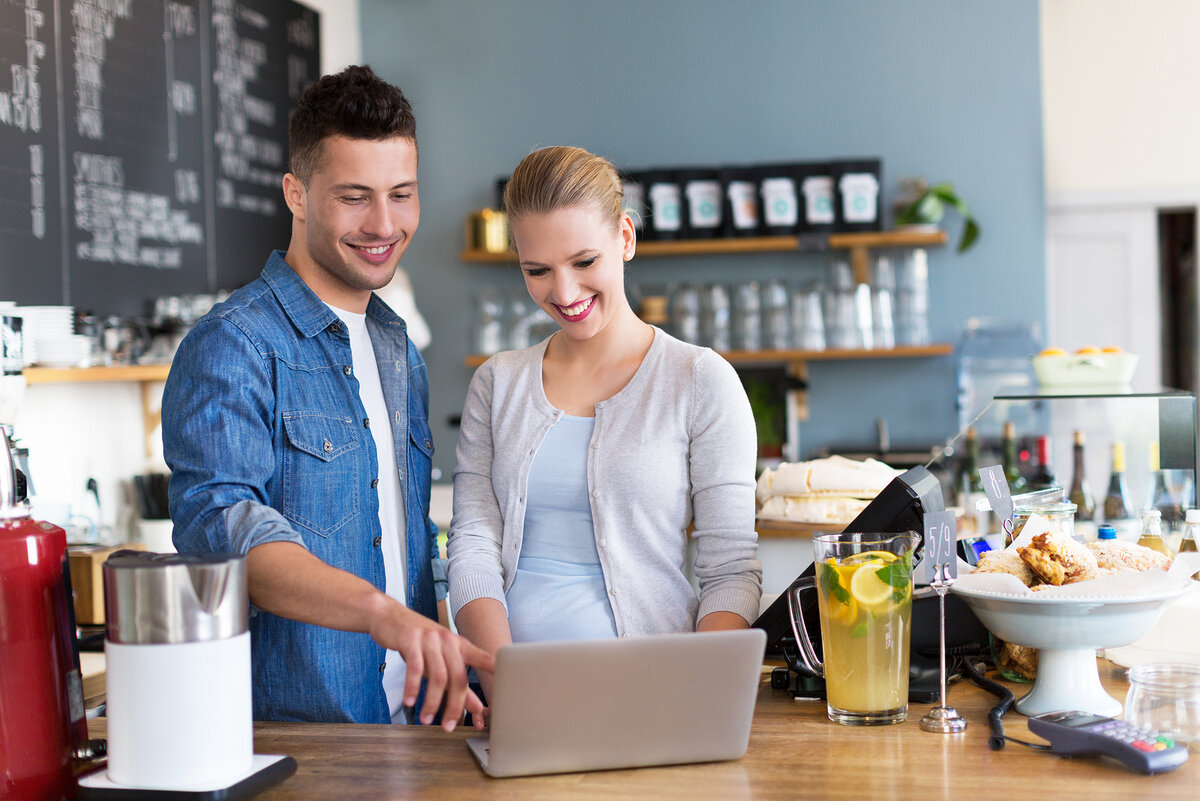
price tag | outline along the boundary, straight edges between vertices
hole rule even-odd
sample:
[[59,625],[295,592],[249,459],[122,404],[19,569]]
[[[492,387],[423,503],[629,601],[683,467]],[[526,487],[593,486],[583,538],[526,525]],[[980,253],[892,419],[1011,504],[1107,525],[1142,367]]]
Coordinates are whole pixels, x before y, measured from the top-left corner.
[[957,531],[954,511],[925,512],[923,519],[924,535],[922,560],[914,572],[916,583],[932,584],[936,581],[946,582],[957,577]]
[[979,472],[984,491],[994,511],[1001,522],[1011,521],[1014,510],[1014,505],[1002,466],[997,465],[986,467],[980,467]]

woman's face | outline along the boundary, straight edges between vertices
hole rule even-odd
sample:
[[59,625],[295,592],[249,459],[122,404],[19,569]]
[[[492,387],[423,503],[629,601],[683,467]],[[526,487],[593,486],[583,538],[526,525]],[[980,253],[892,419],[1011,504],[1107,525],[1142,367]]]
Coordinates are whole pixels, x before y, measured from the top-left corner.
[[601,331],[620,313],[629,309],[624,287],[624,262],[633,255],[635,230],[629,217],[624,215],[616,229],[592,206],[579,206],[519,218],[511,222],[512,235],[528,292],[533,300],[555,320],[568,337],[579,340],[591,338]]

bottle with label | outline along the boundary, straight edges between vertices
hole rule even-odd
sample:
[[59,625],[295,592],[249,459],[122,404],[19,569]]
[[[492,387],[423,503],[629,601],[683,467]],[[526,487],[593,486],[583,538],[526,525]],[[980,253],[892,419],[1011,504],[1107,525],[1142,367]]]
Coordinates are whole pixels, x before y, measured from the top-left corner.
[[1015,434],[1015,424],[1011,421],[1006,421],[1002,430],[1002,464],[1004,473],[1009,485],[1011,493],[1015,495],[1028,491],[1028,482],[1020,472],[1017,457],[1017,444]]
[[1200,509],[1187,509],[1185,516],[1185,527],[1178,551],[1180,553],[1200,551],[1198,544],[1200,541]]
[[1133,507],[1129,500],[1125,477],[1126,464],[1124,443],[1118,440],[1112,443],[1112,471],[1103,507],[1105,521],[1113,525],[1119,532],[1130,532],[1131,527],[1130,523],[1134,517]]
[[1037,450],[1038,466],[1029,481],[1029,490],[1036,491],[1061,486],[1050,465],[1050,442],[1049,437],[1044,435],[1037,438]]
[[1080,521],[1091,522],[1095,517],[1095,503],[1090,486],[1085,477],[1084,464],[1084,443],[1085,439],[1083,430],[1075,430],[1074,435],[1073,458],[1073,472],[1072,481],[1069,493],[1069,500],[1076,505],[1075,519],[1078,531]]
[[1137,544],[1159,552],[1169,557],[1173,557],[1173,553],[1166,543],[1162,535],[1161,514],[1157,509],[1148,509],[1141,512],[1141,532]]
[[1146,500],[1146,508],[1154,508],[1160,510],[1164,532],[1171,533],[1179,530],[1183,523],[1184,516],[1182,507],[1168,487],[1165,472],[1161,469],[1160,456],[1160,444],[1158,440],[1150,440],[1149,448],[1150,485]]

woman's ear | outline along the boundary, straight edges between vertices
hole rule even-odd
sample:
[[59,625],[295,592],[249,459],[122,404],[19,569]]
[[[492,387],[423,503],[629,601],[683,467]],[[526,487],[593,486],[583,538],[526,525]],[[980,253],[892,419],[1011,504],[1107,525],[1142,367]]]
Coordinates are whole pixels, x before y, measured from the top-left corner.
[[622,259],[627,262],[633,258],[636,248],[636,231],[631,217],[627,214],[623,214],[619,223],[619,233],[621,237],[622,247]]

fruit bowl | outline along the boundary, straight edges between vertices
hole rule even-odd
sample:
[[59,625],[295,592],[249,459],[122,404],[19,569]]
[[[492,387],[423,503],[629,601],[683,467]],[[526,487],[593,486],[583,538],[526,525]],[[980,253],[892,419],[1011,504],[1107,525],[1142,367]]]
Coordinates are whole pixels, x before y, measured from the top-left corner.
[[1044,387],[1071,387],[1095,385],[1114,386],[1128,385],[1131,381],[1137,364],[1137,354],[1123,352],[1097,352],[1070,354],[1042,354],[1032,357],[1032,365],[1039,384]]
[[1037,677],[1031,691],[1015,702],[1017,711],[1030,716],[1060,710],[1080,710],[1111,717],[1121,714],[1122,703],[1108,695],[1100,684],[1095,649],[1127,645],[1139,639],[1153,628],[1167,602],[1187,592],[1189,585],[1186,580],[1165,582],[1160,590],[1129,596],[1068,596],[1046,597],[1034,592],[1023,595],[967,588],[956,582],[950,590],[963,598],[981,622],[996,636],[1011,643],[1039,649]]

